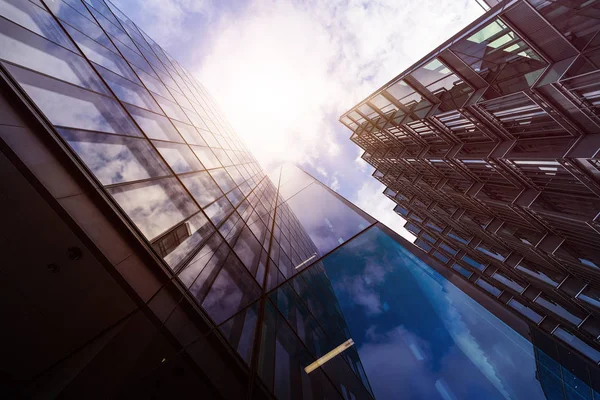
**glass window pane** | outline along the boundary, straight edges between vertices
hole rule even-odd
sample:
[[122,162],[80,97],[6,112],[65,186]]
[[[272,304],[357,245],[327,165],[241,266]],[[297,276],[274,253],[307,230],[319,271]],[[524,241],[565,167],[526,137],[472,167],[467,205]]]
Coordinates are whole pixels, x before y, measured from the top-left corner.
[[50,40],[74,51],[76,50],[67,36],[58,25],[54,19],[50,14],[39,7],[34,5],[30,1],[16,0],[0,0],[0,15]]
[[139,81],[125,60],[105,47],[75,30],[71,29],[67,25],[67,29],[82,51],[91,61],[106,68],[111,71],[120,75],[136,83]]
[[[109,39],[104,33],[104,32],[95,22],[91,23],[77,12],[73,12],[60,16],[63,25],[67,31],[77,43],[79,45],[81,44],[78,42],[84,38],[90,42],[101,45],[107,49],[108,49],[117,54],[117,50]],[[84,9],[85,16],[93,19],[91,15]]]
[[127,105],[127,108],[140,127],[149,138],[178,142],[183,142],[183,140],[169,120],[165,117],[139,108]]
[[141,69],[134,66],[132,68],[143,82],[147,89],[168,99],[172,99],[172,98],[166,87],[156,78],[154,76],[150,75]]
[[116,95],[120,100],[155,112],[160,112],[160,109],[154,100],[145,88],[126,79],[100,66],[97,66],[98,71]]
[[156,99],[166,115],[171,118],[184,122],[189,123],[189,121],[184,113],[180,107],[175,103],[165,99],[160,96],[156,96]]
[[235,187],[235,183],[234,182],[223,168],[215,169],[209,171],[211,175],[217,183],[223,192],[227,192],[231,190],[231,189]]
[[84,59],[69,51],[24,29],[12,23],[0,18],[0,57],[6,60],[60,79],[108,95],[108,91],[92,69]]
[[217,157],[223,166],[228,166],[232,165],[230,158],[229,158],[224,150],[217,148],[212,148],[213,152]]
[[141,231],[149,241],[183,220],[192,214],[198,211],[197,207],[178,183],[175,178],[163,178],[158,180],[131,184],[107,189],[109,192]]
[[233,348],[237,350],[238,354],[243,358],[245,362],[249,365],[251,360],[252,351],[254,347],[254,334],[258,313],[258,301],[253,306],[249,307],[219,327],[220,330],[227,339]]
[[191,146],[192,149],[197,156],[205,167],[205,168],[209,169],[221,167],[221,166],[214,154],[212,153],[211,149],[207,147],[195,146]]
[[54,125],[129,135],[142,136],[139,131],[118,103],[110,98],[96,94],[87,90],[78,88],[26,70],[5,64],[6,67],[36,104]]
[[227,196],[230,201],[234,207],[235,207],[243,200],[244,196],[241,191],[237,188],[227,194]]
[[164,259],[173,270],[191,253],[214,231],[214,227],[202,213],[198,213],[154,242],[153,247]]
[[103,185],[107,185],[129,181],[140,180],[155,177],[168,175],[169,171],[150,145],[145,139],[133,138],[90,132],[62,129],[58,129],[61,135],[100,181]]
[[179,132],[183,137],[188,144],[200,145],[201,146],[206,146],[206,142],[202,138],[193,126],[185,124],[175,120],[171,120],[176,127]]
[[254,275],[262,248],[259,242],[254,236],[249,228],[245,227],[234,246],[234,250],[242,262],[250,272]]
[[204,210],[214,224],[217,225],[230,213],[233,209],[226,197],[222,197],[222,198],[216,201]]
[[211,269],[213,264],[219,264],[223,262],[229,252],[229,248],[225,245],[223,245],[224,241],[219,234],[213,234],[202,248],[184,268],[178,273],[178,277],[187,288],[189,288],[192,295],[198,295],[202,287],[201,282],[197,282],[197,279],[202,271],[207,267]]
[[319,250],[323,254],[339,245],[370,225],[372,221],[349,207],[333,193],[319,183],[313,183],[297,193],[285,203],[295,214],[303,227]]
[[517,311],[537,324],[537,323],[541,322],[542,318],[543,317],[530,308],[517,301],[513,299],[511,299],[508,303],[509,307],[510,306]]
[[186,114],[190,120],[193,124],[195,126],[198,128],[206,131],[208,128],[206,125],[198,115],[194,112],[187,110],[186,109]]
[[46,4],[50,10],[57,18],[70,23],[75,27],[90,24],[97,25],[85,7],[80,1],[72,0],[57,0],[46,3]]
[[[453,284],[377,227],[369,229],[324,259],[322,278],[334,292],[374,394],[375,398],[393,399],[409,385],[411,398],[437,399],[494,398],[545,399],[544,391],[537,378],[537,364],[533,346],[530,342]],[[296,277],[304,276],[310,267]],[[310,288],[318,287],[311,282]]]
[[237,168],[232,166],[233,167],[227,167],[226,169],[229,174],[238,186],[244,182],[244,180],[241,174],[238,170]]
[[238,260],[233,254],[230,254],[226,261],[223,265],[216,278],[212,283],[208,292],[202,304],[207,313],[212,317],[216,324],[219,324],[232,316],[241,309],[260,296],[260,290],[258,286]]
[[209,147],[213,148],[217,148],[220,146],[214,135],[209,132],[204,130],[199,131],[203,138],[205,140]]
[[227,241],[231,244],[235,243],[242,228],[244,228],[244,224],[239,214],[234,211],[227,220],[220,226],[219,231]]
[[222,193],[206,171],[182,176],[181,175],[180,179],[196,200],[201,207],[203,207],[222,195]]
[[204,169],[194,154],[187,145],[157,141],[153,141],[154,144],[160,153],[174,171],[176,173],[182,173],[200,170]]

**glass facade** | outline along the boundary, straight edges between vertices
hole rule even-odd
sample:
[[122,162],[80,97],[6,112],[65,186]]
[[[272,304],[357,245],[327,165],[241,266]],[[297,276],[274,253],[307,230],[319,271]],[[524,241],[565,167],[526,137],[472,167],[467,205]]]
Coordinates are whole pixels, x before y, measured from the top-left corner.
[[597,96],[600,79],[599,49],[600,25],[589,17],[599,12],[597,1],[486,0],[485,14],[341,116],[340,122],[352,131],[350,139],[364,150],[362,158],[376,169],[372,176],[386,186],[384,194],[397,204],[393,210],[407,222],[405,228],[416,236],[415,244],[449,269],[460,273],[464,280],[523,316],[532,324],[555,336],[564,331],[588,346],[579,350],[597,365],[600,361],[596,351],[600,346],[600,308],[584,294],[589,290],[596,292],[600,282],[600,173],[598,159],[600,152],[600,119]]
[[[284,165],[267,176],[231,128],[206,89],[108,0],[0,0],[0,73],[43,128],[35,134],[55,140],[70,166],[88,179],[86,189],[99,195],[106,207],[97,219],[119,220],[126,236],[141,246],[109,269],[135,297],[135,308],[74,348],[68,347],[45,367],[1,383],[24,397],[42,392],[46,397],[81,397],[94,379],[101,382],[98,397],[135,398],[142,393],[170,398],[185,395],[228,398],[331,399],[414,398],[543,398],[544,393],[572,393],[591,399],[598,381],[588,363],[575,354],[557,355],[545,348],[541,353],[526,337],[536,331],[521,322],[541,314],[511,298],[513,326],[498,317],[463,287],[459,276],[477,280],[477,286],[503,297],[498,285],[525,292],[528,285],[498,272],[482,278],[471,270],[487,271],[488,265],[467,257],[450,241],[439,245],[432,259],[294,165]],[[437,58],[419,68],[358,111],[370,117],[382,109],[404,123],[469,102],[478,91]],[[460,55],[488,76],[511,78],[504,65],[511,56],[519,58],[519,67],[537,75],[546,64],[502,22],[494,21],[477,33]],[[598,362],[598,351],[559,326],[549,341],[559,353],[568,344]],[[539,295],[535,303],[572,322],[584,322],[580,313]],[[498,260],[510,257],[503,248],[478,243],[477,250]],[[445,228],[412,212],[414,223],[438,233]],[[522,263],[530,275],[552,283],[561,279]],[[591,286],[580,292],[581,300],[593,305],[599,301]],[[423,246],[436,247],[436,234],[422,235]],[[460,257],[450,274],[440,272],[453,256]],[[162,279],[154,292],[146,293],[155,273]],[[137,270],[121,266],[138,257],[143,260]],[[458,229],[452,235],[466,242],[469,235]],[[500,57],[496,50],[508,46],[512,55]],[[331,351],[346,343],[353,343],[332,357]],[[545,371],[546,384],[540,386],[539,371]],[[93,317],[106,310],[99,305]]]

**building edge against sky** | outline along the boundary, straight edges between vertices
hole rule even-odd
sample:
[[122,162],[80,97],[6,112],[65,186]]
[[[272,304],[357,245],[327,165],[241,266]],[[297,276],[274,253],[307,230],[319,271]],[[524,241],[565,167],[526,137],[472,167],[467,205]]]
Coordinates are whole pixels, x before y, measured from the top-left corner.
[[[132,397],[175,398],[194,394],[209,398],[387,398],[383,391],[391,382],[405,384],[414,397],[443,398],[527,393],[532,398],[552,389],[559,397],[576,390],[593,397],[597,371],[551,336],[486,297],[454,273],[297,168],[285,165],[271,181],[248,153],[206,91],[186,71],[109,2],[98,0],[80,1],[0,0],[0,72],[2,89],[0,123],[0,197],[3,223],[2,246],[6,260],[1,267],[3,334],[1,391],[5,394],[26,397]],[[403,355],[390,371],[411,371],[394,381],[375,369],[391,346]],[[350,338],[355,344],[309,375],[303,369]],[[497,347],[514,352],[519,370],[498,355]],[[438,368],[459,363],[465,368]]]
[[[398,204],[394,210],[409,222],[404,226],[418,237],[415,243],[450,269],[460,271],[466,280],[497,301],[522,314],[533,324],[565,341],[564,331],[597,349],[600,345],[600,158],[600,114],[598,106],[598,89],[600,85],[599,2],[580,1],[506,0],[486,2],[492,7],[482,16],[342,116],[339,120],[352,131],[351,140],[365,150],[361,158],[376,168],[373,176],[387,186],[384,194]],[[598,364],[597,352],[587,355]]]

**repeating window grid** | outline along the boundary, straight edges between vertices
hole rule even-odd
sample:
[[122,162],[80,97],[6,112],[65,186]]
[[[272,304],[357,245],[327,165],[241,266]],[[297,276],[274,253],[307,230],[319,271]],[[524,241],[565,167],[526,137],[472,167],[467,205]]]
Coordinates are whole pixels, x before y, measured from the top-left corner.
[[[129,184],[139,183],[141,181],[132,180],[134,181],[129,181],[125,183]],[[165,176],[161,175],[157,177],[154,179],[159,179]],[[195,215],[197,215],[195,214],[193,215],[191,215],[193,216],[189,218],[191,218]],[[168,175],[166,176],[170,176],[172,175]],[[234,190],[233,188],[232,190]]]

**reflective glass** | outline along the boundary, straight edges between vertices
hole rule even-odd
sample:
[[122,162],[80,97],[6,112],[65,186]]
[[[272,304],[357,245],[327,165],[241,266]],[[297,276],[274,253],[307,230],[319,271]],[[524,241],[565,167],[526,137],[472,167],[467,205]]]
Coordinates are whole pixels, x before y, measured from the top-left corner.
[[236,206],[243,200],[244,196],[241,191],[237,188],[227,194],[227,196],[230,201],[234,207],[238,207]]
[[287,200],[306,187],[315,181],[307,174],[298,168],[290,164],[286,163],[281,167],[281,171],[277,170],[272,174],[270,174],[270,178],[275,184],[279,184],[279,194],[284,201]]
[[114,52],[110,50],[84,35],[73,29],[68,29],[70,34],[82,51],[91,61],[136,83],[139,81],[125,60],[120,57]]
[[[122,44],[123,44],[133,51],[137,52],[137,48],[127,34],[115,25],[114,18],[107,11],[106,16],[94,8],[89,8],[90,11],[96,19],[100,25],[112,38],[116,43],[118,48]],[[113,21],[108,20],[112,17]]]
[[370,225],[371,221],[352,209],[334,194],[320,184],[316,183],[307,187],[289,199],[286,203],[294,213],[309,236],[319,250],[323,254],[339,245]]
[[219,231],[228,242],[228,243],[233,244],[237,239],[239,234],[244,227],[243,221],[239,214],[234,211],[225,222],[219,227]]
[[127,105],[127,108],[135,120],[147,136],[154,139],[164,140],[178,142],[184,142],[180,135],[171,123],[166,117],[135,107]]
[[168,117],[184,122],[189,123],[189,121],[186,116],[183,112],[181,108],[175,103],[163,98],[160,96],[156,96],[156,99],[164,112]]
[[54,125],[128,135],[142,136],[141,134],[118,103],[110,98],[93,93],[26,70],[5,64],[6,67],[36,104]]
[[222,197],[206,208],[204,210],[214,224],[217,225],[230,213],[233,209],[230,203],[226,197]]
[[210,174],[217,183],[219,187],[224,191],[222,192],[227,192],[231,190],[231,189],[235,187],[235,183],[223,168],[216,169],[210,170]]
[[142,232],[149,241],[197,211],[197,207],[174,178],[162,178],[162,179],[109,188],[110,193],[125,212]]
[[261,341],[261,348],[258,373],[264,383],[275,395],[279,399],[290,399],[295,398],[310,399],[327,398],[335,399],[341,397],[319,368],[310,374],[304,373],[303,368],[315,360],[292,330],[288,324],[271,303],[267,301],[265,311],[265,317],[263,323]]
[[206,267],[212,268],[212,265],[219,265],[224,261],[230,249],[222,243],[225,243],[219,234],[213,234],[208,240],[207,242],[185,267],[177,274],[182,283],[188,288],[193,288],[191,294],[198,298],[204,295],[199,293],[204,290],[202,285],[199,281],[196,285],[196,281],[199,276]]
[[138,67],[132,66],[132,68],[136,73],[139,77],[147,89],[164,97],[168,99],[172,99],[170,93],[167,89],[162,82],[152,75],[147,73]]
[[[56,1],[52,1],[47,3],[46,4],[52,13],[59,18],[66,21],[70,21],[72,19],[82,19],[84,20],[80,23],[87,24],[91,23],[95,24],[93,19],[85,7],[80,1],[74,0],[60,0]],[[43,7],[43,5],[39,4]]]
[[108,91],[92,69],[83,58],[63,48],[12,23],[0,18],[0,58],[66,81],[108,95]]
[[262,248],[259,242],[254,236],[249,228],[245,227],[241,233],[234,247],[235,252],[248,270],[254,275],[257,265]]
[[185,175],[180,177],[181,180],[186,187],[194,197],[200,206],[203,207],[222,195],[223,194],[207,172],[199,172],[193,174]]
[[60,129],[58,131],[103,185],[107,185],[129,181],[139,180],[168,175],[169,171],[151,146],[145,139],[119,136],[91,132]]
[[188,116],[190,120],[193,124],[195,126],[206,131],[208,128],[206,125],[198,115],[194,112],[190,111],[186,111],[186,115]]
[[257,302],[239,313],[228,321],[222,324],[219,328],[221,332],[227,339],[232,347],[237,350],[238,353],[247,364],[250,364],[252,352],[254,344],[254,335],[258,314],[258,308],[259,302]]
[[200,170],[204,169],[194,154],[185,144],[181,144],[158,141],[152,141],[160,153],[176,174]]
[[199,131],[203,138],[205,140],[209,147],[214,148],[220,147],[219,146],[219,144],[216,139],[214,135],[209,132],[204,130]]
[[172,230],[178,234],[170,234],[166,237],[163,237],[158,241],[153,244],[153,248],[157,249],[169,266],[174,269],[210,235],[214,230],[213,226],[209,222],[207,218],[201,213],[198,213],[182,224],[182,229]]
[[[65,15],[60,15],[64,27],[76,42],[79,46],[83,38],[98,45],[101,45],[117,54],[117,50],[101,28],[95,23],[88,22],[88,19],[94,19],[86,10],[81,11],[81,12],[87,17],[85,18],[77,12],[71,12]],[[61,9],[69,7],[62,3]]]
[[536,361],[531,343],[511,329],[483,307],[378,228],[373,227],[325,258],[323,262],[325,270],[345,317],[355,346],[377,399],[396,399],[401,392],[402,398],[453,399],[493,399],[507,398],[546,399],[536,375]]
[[192,149],[204,166],[208,169],[221,167],[221,166],[214,154],[212,152],[210,148],[201,146],[191,146]]
[[120,100],[155,112],[161,112],[158,106],[147,90],[141,86],[130,81],[102,67],[98,66],[97,69],[100,74]]
[[224,150],[217,148],[213,148],[212,150],[213,152],[217,157],[223,166],[228,166],[232,165],[231,159],[229,158]]
[[51,15],[39,7],[28,1],[22,0],[0,0],[0,15],[50,40],[74,51],[76,50],[71,41],[58,25]]
[[182,123],[178,121],[172,120],[173,123],[176,127],[179,132],[183,137],[188,144],[198,145],[202,146],[206,146],[206,142],[202,138],[193,126]]
[[484,78],[493,84],[495,89],[504,94],[512,93],[527,88],[535,81],[547,64],[516,33],[511,30],[500,20],[496,19],[469,37],[456,42],[451,48],[454,53]]
[[260,293],[260,289],[256,283],[248,273],[234,254],[230,253],[220,269],[216,266],[211,270],[207,267],[198,278],[194,285],[206,284],[210,285],[204,297],[200,299],[196,297],[201,303],[206,312],[212,317],[216,324],[219,324],[259,297]]

